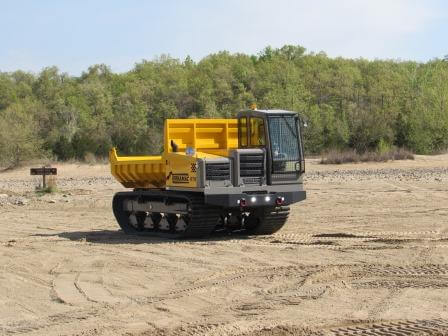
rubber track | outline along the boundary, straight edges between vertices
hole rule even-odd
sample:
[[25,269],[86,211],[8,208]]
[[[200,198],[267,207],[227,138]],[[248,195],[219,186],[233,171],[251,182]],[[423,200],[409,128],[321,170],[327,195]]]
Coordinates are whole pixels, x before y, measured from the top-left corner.
[[215,207],[209,205],[205,205],[203,196],[190,195],[190,204],[192,212],[189,224],[186,230],[181,234],[180,238],[197,238],[207,236],[211,234],[215,228],[217,224],[219,217],[219,209]]
[[191,218],[188,226],[184,232],[177,233],[173,233],[157,231],[139,231],[128,224],[128,217],[125,211],[123,211],[123,200],[127,198],[137,197],[143,194],[137,192],[121,192],[114,195],[113,202],[113,211],[117,221],[120,226],[125,233],[138,235],[177,239],[184,238],[200,238],[209,235],[213,231],[217,224],[219,217],[219,208],[204,204],[204,198],[202,194],[188,193],[177,194],[173,192],[160,191],[158,192],[145,193],[144,195],[148,197],[169,197],[177,199],[183,199],[190,204],[192,211]]
[[129,224],[128,223],[128,219],[125,212],[123,211],[123,207],[122,205],[125,198],[125,193],[118,193],[114,195],[112,202],[112,206],[114,215],[119,225],[124,233],[129,234],[134,234],[138,233],[137,230],[131,228]]
[[280,230],[284,225],[287,221],[289,215],[290,207],[288,206],[284,206],[273,209],[264,209],[261,218],[260,223],[253,229],[248,230],[251,234],[262,235],[269,235],[274,233]]

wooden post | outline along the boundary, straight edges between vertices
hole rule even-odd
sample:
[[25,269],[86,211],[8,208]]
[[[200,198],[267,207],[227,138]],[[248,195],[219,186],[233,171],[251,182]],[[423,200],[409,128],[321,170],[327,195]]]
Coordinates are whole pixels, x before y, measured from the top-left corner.
[[46,187],[46,174],[45,167],[42,167],[43,173],[43,189],[47,188]]
[[45,167],[45,166],[41,168],[31,168],[30,170],[30,174],[33,175],[42,175],[43,177],[43,183],[42,188],[45,189],[47,184],[46,177],[48,175],[57,175],[57,168]]

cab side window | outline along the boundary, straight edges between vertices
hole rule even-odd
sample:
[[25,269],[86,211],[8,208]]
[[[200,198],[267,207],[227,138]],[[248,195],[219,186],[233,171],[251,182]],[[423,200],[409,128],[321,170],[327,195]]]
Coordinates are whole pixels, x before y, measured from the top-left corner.
[[258,147],[265,146],[266,142],[265,132],[264,119],[255,117],[251,117],[250,120],[250,146],[253,147]]
[[240,147],[247,147],[248,145],[248,137],[247,118],[245,117],[243,117],[239,119],[239,139]]

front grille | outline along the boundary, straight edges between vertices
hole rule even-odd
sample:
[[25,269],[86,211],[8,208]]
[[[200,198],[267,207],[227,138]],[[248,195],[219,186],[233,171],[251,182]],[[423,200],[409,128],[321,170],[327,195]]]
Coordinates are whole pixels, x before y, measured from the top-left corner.
[[292,173],[287,172],[289,173],[284,173],[272,174],[272,181],[279,181],[277,182],[284,181],[289,181],[294,182],[292,181],[297,181],[300,176],[298,172],[290,172]]
[[255,183],[259,182],[264,175],[264,154],[256,153],[257,154],[251,153],[245,154],[240,154],[240,175],[246,183]]
[[217,181],[224,180],[230,180],[230,164],[231,163],[228,162],[224,163],[207,163],[206,166],[206,180],[213,180]]

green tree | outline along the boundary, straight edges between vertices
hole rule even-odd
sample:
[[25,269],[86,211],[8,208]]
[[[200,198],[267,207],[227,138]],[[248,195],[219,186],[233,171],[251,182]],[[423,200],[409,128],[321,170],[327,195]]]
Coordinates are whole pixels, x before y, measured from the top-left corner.
[[6,167],[15,167],[24,162],[43,155],[43,141],[38,134],[38,126],[34,119],[32,114],[28,110],[29,102],[17,103],[12,104],[1,113],[0,118],[0,165]]

